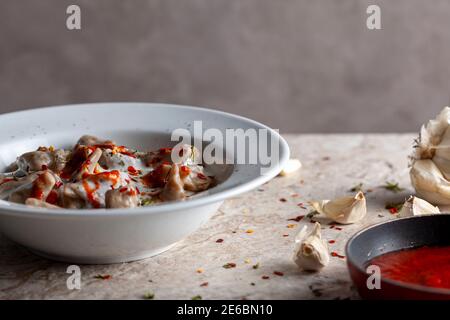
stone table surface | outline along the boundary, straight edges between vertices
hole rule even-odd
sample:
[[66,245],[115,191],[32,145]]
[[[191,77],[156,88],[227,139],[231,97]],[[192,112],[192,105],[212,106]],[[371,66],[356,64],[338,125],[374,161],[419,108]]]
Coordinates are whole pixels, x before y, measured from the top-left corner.
[[[352,284],[347,271],[345,258],[331,257],[330,264],[319,273],[311,273],[300,271],[291,259],[294,245],[294,237],[303,225],[313,226],[307,217],[298,222],[288,220],[307,213],[311,210],[303,205],[312,199],[327,199],[350,194],[349,189],[362,182],[367,194],[368,214],[363,220],[355,224],[330,228],[330,221],[319,217],[313,217],[322,224],[323,238],[337,241],[329,246],[331,251],[344,255],[344,245],[351,235],[365,226],[397,217],[384,209],[386,202],[400,202],[413,192],[409,181],[407,156],[411,153],[415,134],[376,134],[286,135],[293,157],[302,160],[303,168],[292,176],[275,178],[256,190],[226,201],[214,216],[196,232],[165,253],[148,259],[129,263],[109,265],[81,265],[81,290],[69,290],[66,285],[68,264],[49,261],[38,257],[0,235],[0,299],[142,299],[145,293],[152,292],[155,299],[187,299],[199,295],[205,299],[359,299],[358,295]],[[381,187],[387,181],[396,181],[405,189],[401,192],[394,193]],[[96,278],[97,274],[112,276],[108,281]],[[225,263],[236,263],[236,268],[224,268]],[[277,276],[274,271],[283,272]]]

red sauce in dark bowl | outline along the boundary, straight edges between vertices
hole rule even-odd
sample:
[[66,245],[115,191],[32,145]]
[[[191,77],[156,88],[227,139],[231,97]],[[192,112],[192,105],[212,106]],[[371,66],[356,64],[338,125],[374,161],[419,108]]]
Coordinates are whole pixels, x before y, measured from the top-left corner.
[[420,248],[407,249],[388,253],[378,256],[371,260],[369,264],[379,266],[382,278],[418,285],[430,287],[450,289],[450,246],[436,247],[429,247],[425,246]]

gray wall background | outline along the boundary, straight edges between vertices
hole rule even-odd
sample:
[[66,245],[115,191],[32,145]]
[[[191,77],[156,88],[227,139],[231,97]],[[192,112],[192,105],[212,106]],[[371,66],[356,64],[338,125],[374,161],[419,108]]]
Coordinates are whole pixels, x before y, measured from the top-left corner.
[[[393,1],[335,0],[172,0],[0,0],[0,113],[47,105],[101,101],[152,101],[207,106],[251,117],[286,132],[387,132],[416,131],[421,123],[449,104],[450,56],[450,0],[399,0]],[[68,4],[79,4],[82,10],[82,31],[68,31],[65,26],[66,11]],[[371,31],[366,28],[366,9],[369,4],[381,5],[383,30]]]

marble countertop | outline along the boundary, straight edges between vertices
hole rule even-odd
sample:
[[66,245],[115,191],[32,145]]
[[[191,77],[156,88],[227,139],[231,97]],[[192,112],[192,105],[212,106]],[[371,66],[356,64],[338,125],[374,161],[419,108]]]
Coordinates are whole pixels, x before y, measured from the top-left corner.
[[[319,273],[311,273],[300,271],[291,259],[295,236],[304,224],[312,225],[307,217],[298,222],[288,220],[308,213],[310,209],[301,204],[314,199],[330,199],[338,196],[351,194],[350,188],[363,182],[363,189],[367,190],[368,215],[359,223],[330,228],[330,221],[315,217],[322,225],[323,238],[336,241],[329,245],[331,250],[343,255],[345,244],[351,235],[365,226],[397,217],[384,209],[386,202],[400,202],[413,192],[409,181],[407,156],[411,151],[415,134],[358,134],[334,135],[285,135],[291,148],[292,156],[301,160],[303,168],[289,177],[278,177],[254,191],[226,201],[210,221],[193,234],[168,251],[155,257],[135,262],[111,265],[81,265],[81,290],[69,290],[66,285],[68,264],[54,262],[37,257],[21,247],[0,236],[0,299],[142,299],[146,293],[154,293],[154,299],[189,299],[198,295],[206,299],[358,299],[358,295],[353,287],[347,271],[345,258],[332,257],[329,265]],[[404,188],[402,192],[394,193],[379,187],[387,181],[394,181]],[[223,268],[226,263],[237,264],[232,268]],[[99,279],[96,275],[109,275],[108,279]]]

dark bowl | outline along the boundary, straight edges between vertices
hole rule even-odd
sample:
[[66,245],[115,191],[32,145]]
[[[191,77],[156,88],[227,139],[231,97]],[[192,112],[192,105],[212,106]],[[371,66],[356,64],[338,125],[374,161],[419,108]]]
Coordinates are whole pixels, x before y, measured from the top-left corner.
[[424,246],[446,246],[450,245],[450,214],[437,214],[431,215],[403,218],[390,221],[371,226],[355,234],[348,242],[346,248],[347,264],[349,269],[350,275],[362,298],[367,299],[418,299],[423,300],[438,299],[450,300],[450,289],[433,288],[396,281],[381,277],[381,284],[380,289],[369,289],[367,285],[367,279],[371,274],[366,273],[366,268],[370,260],[380,255],[390,252]]

